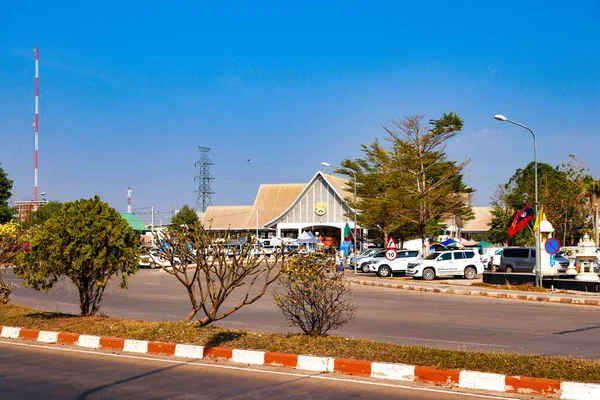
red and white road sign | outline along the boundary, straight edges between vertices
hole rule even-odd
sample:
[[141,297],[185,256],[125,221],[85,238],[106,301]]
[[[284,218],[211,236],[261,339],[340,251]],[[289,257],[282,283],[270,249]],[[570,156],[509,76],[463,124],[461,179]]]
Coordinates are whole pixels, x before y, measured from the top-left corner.
[[390,235],[389,240],[386,246],[386,249],[397,249],[397,246],[393,238]]
[[394,249],[387,249],[385,254],[385,258],[389,261],[392,261],[396,259],[397,255],[397,251]]

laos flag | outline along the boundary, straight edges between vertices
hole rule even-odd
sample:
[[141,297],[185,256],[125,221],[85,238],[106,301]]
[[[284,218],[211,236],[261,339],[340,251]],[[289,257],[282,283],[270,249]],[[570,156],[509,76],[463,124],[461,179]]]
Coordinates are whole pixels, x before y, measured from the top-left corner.
[[528,222],[533,220],[533,211],[529,205],[526,205],[523,211],[519,211],[515,216],[508,230],[509,236],[513,236],[522,229],[527,226]]

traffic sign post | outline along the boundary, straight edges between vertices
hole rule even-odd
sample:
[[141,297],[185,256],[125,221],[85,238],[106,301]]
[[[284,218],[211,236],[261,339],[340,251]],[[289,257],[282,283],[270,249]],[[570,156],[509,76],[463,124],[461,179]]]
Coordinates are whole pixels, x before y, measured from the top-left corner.
[[397,246],[393,238],[394,237],[389,236],[389,238],[388,242],[386,246],[386,249],[397,249]]
[[555,238],[550,238],[546,241],[545,245],[545,249],[548,254],[554,255],[560,252],[560,242]]
[[387,249],[385,254],[385,258],[389,261],[392,261],[396,259],[397,255],[397,251],[394,249]]

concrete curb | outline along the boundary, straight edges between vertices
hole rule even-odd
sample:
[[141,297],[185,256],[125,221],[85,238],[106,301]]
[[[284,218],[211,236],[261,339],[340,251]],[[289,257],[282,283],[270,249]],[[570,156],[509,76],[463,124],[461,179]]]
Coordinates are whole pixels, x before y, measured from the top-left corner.
[[94,349],[105,349],[142,354],[173,356],[192,359],[218,359],[241,364],[286,367],[322,373],[330,372],[398,381],[414,381],[470,389],[476,389],[509,393],[536,394],[574,400],[587,400],[600,397],[600,384],[583,383],[534,378],[461,370],[445,370],[402,364],[383,363],[360,360],[278,353],[274,352],[158,342],[86,335],[63,332],[53,332],[24,328],[0,326],[0,337],[50,343],[65,344]]
[[435,293],[474,296],[509,299],[524,300],[542,302],[596,306],[600,306],[600,300],[592,299],[582,299],[566,297],[557,297],[541,294],[525,294],[521,292],[511,293],[487,291],[486,290],[443,288],[422,286],[418,285],[402,284],[396,284],[381,282],[375,282],[362,280],[350,279],[348,281],[351,283],[367,286],[392,288],[396,289]]

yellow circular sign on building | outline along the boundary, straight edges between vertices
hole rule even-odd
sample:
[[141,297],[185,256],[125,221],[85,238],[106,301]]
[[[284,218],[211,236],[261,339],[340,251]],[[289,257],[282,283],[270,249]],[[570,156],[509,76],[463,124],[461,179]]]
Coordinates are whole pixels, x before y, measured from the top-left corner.
[[325,203],[323,202],[319,202],[315,204],[314,209],[315,214],[321,216],[327,213],[327,207]]

